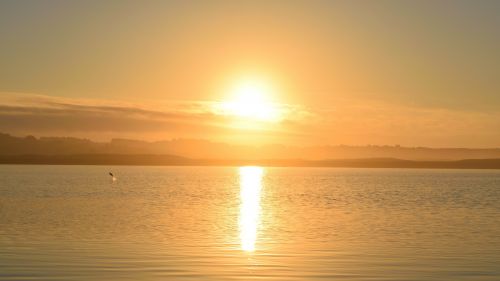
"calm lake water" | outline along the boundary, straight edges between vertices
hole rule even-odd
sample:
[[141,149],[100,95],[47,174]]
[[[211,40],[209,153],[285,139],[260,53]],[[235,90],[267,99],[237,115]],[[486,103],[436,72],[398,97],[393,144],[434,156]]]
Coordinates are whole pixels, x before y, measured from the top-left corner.
[[[0,165],[0,280],[500,280],[500,171],[379,169],[218,167],[141,167]],[[117,181],[110,180],[109,170],[116,175]]]

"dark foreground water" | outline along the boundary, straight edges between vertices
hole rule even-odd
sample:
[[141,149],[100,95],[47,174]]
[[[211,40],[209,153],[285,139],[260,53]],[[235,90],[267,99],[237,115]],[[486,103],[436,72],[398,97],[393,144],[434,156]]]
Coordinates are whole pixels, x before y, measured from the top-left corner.
[[[0,166],[0,280],[417,280],[500,280],[500,171],[374,169],[265,168],[149,167],[60,166]],[[118,180],[112,181],[108,171],[113,171]]]

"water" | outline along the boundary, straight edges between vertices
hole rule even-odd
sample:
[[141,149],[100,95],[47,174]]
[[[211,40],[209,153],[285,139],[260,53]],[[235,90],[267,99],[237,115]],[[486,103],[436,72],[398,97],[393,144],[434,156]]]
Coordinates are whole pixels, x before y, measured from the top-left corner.
[[[500,171],[378,169],[179,167],[34,166],[4,166],[0,167],[0,280],[500,280]],[[112,181],[108,171],[113,171],[118,180]]]

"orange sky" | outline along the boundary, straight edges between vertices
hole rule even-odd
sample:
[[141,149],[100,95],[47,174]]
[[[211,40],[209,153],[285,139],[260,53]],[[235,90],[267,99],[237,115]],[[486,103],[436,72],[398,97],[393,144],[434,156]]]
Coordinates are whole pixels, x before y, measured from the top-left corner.
[[[398,144],[410,146],[498,147],[500,143],[500,86],[496,80],[500,69],[498,3],[493,1],[442,1],[438,2],[380,1],[187,1],[70,1],[13,1],[0,3],[0,131],[15,134],[74,136],[105,140],[116,137],[150,140],[177,138],[200,138],[237,143],[332,144],[364,145],[369,144]],[[265,84],[267,89],[258,100],[238,96],[238,88],[247,80]],[[262,116],[274,116],[277,111],[280,117],[263,120]]]

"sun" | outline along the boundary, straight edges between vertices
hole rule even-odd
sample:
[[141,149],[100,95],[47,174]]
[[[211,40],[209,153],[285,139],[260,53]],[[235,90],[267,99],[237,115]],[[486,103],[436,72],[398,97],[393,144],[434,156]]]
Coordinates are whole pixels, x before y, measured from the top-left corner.
[[244,119],[260,121],[276,121],[280,119],[280,109],[278,105],[271,100],[271,96],[272,92],[269,85],[261,81],[255,80],[244,80],[236,84],[230,91],[230,98],[226,101],[221,102],[218,106],[223,115],[230,115]]

